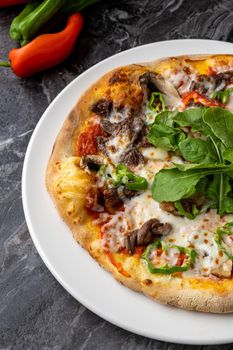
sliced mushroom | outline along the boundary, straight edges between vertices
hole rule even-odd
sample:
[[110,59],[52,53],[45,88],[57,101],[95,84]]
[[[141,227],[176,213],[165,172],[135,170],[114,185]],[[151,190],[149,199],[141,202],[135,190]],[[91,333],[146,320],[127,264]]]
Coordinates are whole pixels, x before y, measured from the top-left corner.
[[145,72],[139,79],[141,87],[144,93],[144,99],[148,100],[149,99],[152,92],[159,92],[163,93],[164,98],[166,106],[171,107],[173,107],[181,103],[181,98],[173,84],[163,78],[160,74],[153,72]]
[[126,189],[124,186],[121,186],[117,188],[117,191],[120,198],[124,201],[125,201],[139,195],[140,193],[139,191],[135,191]]
[[103,157],[96,155],[85,155],[87,156],[83,156],[80,161],[80,167],[86,170],[87,172],[92,173],[98,172],[98,169],[99,171],[101,165],[104,164],[104,161]]
[[128,233],[126,237],[124,239],[124,245],[127,250],[131,255],[133,253],[136,245],[142,245],[150,243],[155,239],[155,236],[168,234],[171,231],[172,227],[171,225],[167,223],[163,224],[159,220],[155,219],[151,219],[147,221],[138,229]]
[[159,205],[162,210],[167,211],[167,212],[172,214],[176,216],[180,216],[179,212],[177,210],[172,202],[161,202]]

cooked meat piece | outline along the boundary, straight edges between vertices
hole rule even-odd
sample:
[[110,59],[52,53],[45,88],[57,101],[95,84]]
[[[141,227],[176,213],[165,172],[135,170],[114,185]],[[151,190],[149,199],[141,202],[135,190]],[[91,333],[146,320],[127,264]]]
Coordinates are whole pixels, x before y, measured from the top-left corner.
[[101,136],[97,136],[96,138],[98,150],[100,150],[103,154],[108,155],[106,149],[106,145],[105,145],[108,140],[108,138]]
[[137,137],[134,141],[134,146],[139,147],[137,148],[143,147],[141,148],[151,147],[151,145],[148,141],[147,139],[148,129],[145,124],[144,126],[139,133]]
[[87,156],[83,156],[80,161],[80,167],[85,169],[89,172],[91,173],[94,172],[99,172],[97,171],[101,168],[100,167],[104,162],[103,158],[101,156],[95,155],[85,155]]
[[85,203],[85,207],[88,211],[89,210],[96,212],[103,212],[104,210],[104,203],[103,196],[102,192],[97,189],[97,188],[93,186],[87,193]]
[[115,134],[119,131],[121,127],[120,123],[111,123],[107,118],[103,118],[102,120],[101,118],[100,125],[101,127],[103,131],[104,131],[108,134],[110,135]]
[[119,197],[117,188],[108,188],[110,189],[105,189],[103,190],[104,202],[105,209],[110,213],[114,213],[117,209],[123,205],[123,202],[121,198]]
[[202,74],[204,75],[201,75],[197,76],[196,80],[191,83],[189,90],[191,91],[195,91],[202,95],[204,95],[208,94],[208,93],[211,88],[211,92],[214,90],[215,86],[215,80],[213,76],[209,76]]
[[233,70],[229,71],[223,72],[217,74],[217,75],[214,76],[215,82],[215,86],[216,88],[222,84],[223,82],[226,85],[232,84],[233,82]]
[[191,83],[189,90],[191,91],[195,91],[202,95],[211,95],[216,89],[219,90],[224,90],[227,86],[228,85],[233,83],[233,71],[226,71],[228,72],[224,72],[209,76],[204,74],[202,75],[197,76],[196,80]]
[[137,136],[141,131],[144,127],[145,126],[145,122],[139,117],[134,117],[133,119],[129,118],[128,123],[128,125],[131,129],[135,135],[133,136]]
[[183,207],[186,212],[191,213],[192,211],[192,207],[194,203],[192,200],[193,199],[185,199],[181,201],[181,203]]
[[92,111],[93,112],[102,117],[108,117],[112,109],[112,102],[113,101],[102,98],[92,105],[91,109]]
[[156,219],[151,219],[146,222],[138,229],[128,233],[124,240],[124,245],[131,255],[134,251],[136,245],[142,245],[150,243],[154,241],[156,235],[163,235],[167,234],[171,231],[172,227],[170,224],[166,223],[164,224],[160,223],[160,221]]
[[180,215],[172,202],[161,202],[160,204],[160,208],[163,210],[168,212],[176,216],[180,216]]
[[134,167],[140,164],[140,163],[144,163],[144,158],[143,156],[138,149],[134,148],[130,148],[132,149],[128,149],[121,157],[120,161],[124,164],[131,168],[132,167]]

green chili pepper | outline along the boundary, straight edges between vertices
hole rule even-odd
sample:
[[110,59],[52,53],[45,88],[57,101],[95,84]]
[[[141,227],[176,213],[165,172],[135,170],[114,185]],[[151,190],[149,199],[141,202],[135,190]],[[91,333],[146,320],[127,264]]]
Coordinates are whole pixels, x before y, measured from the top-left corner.
[[218,91],[213,93],[211,97],[212,99],[216,99],[216,98],[222,102],[223,104],[227,104],[229,100],[230,95],[233,91],[233,88],[229,88],[229,89],[222,91]]
[[21,46],[22,45],[24,45],[28,43],[35,35],[41,26],[45,23],[64,5],[65,1],[66,0],[45,0],[36,8],[24,18],[23,19],[18,25],[18,31],[20,35]]
[[10,36],[13,40],[20,41],[21,39],[21,35],[19,31],[19,25],[25,17],[27,17],[32,11],[38,7],[41,2],[42,1],[36,0],[35,0],[26,5],[26,6],[20,14],[16,17],[14,19],[11,24],[9,34],[10,32]]
[[132,190],[138,191],[147,189],[148,184],[146,179],[131,172],[130,172],[126,166],[122,164],[118,164],[116,168],[116,171],[114,175],[113,173],[113,184],[116,186],[123,184],[127,189]]
[[[183,247],[175,245],[166,245],[159,239],[156,240],[156,241],[148,246],[142,256],[142,258],[145,262],[148,268],[148,269],[151,273],[170,274],[177,272],[182,272],[186,271],[191,268],[195,261],[197,254],[195,250],[193,249]],[[156,250],[160,248],[163,252],[167,251],[172,248],[175,248],[179,250],[179,252],[185,254],[187,258],[184,263],[180,266],[171,266],[167,264],[161,267],[156,267],[152,262],[150,256],[153,250]]]
[[165,110],[165,104],[162,93],[157,92],[153,92],[150,98],[149,103],[149,109],[153,111],[154,112],[159,113]]
[[63,12],[67,14],[74,12],[84,10],[82,9],[86,8],[86,7],[101,1],[102,0],[67,0],[65,3],[65,4],[62,9],[62,13]]
[[223,243],[222,241],[223,235],[233,235],[233,233],[230,228],[233,227],[233,222],[229,222],[222,227],[218,227],[215,236],[215,240],[219,248],[229,259],[233,260],[233,255],[227,251],[227,249],[222,245]]
[[162,94],[158,92],[153,92],[151,96],[148,105],[149,112],[146,114],[146,124],[149,125],[153,124],[157,115],[158,114],[166,110],[164,99]]

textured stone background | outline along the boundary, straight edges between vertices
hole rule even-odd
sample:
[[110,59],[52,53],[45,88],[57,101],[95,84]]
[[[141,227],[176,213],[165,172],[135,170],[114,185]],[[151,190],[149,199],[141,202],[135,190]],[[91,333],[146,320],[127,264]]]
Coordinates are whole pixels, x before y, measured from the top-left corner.
[[[8,69],[0,69],[0,238],[0,349],[46,350],[75,349],[120,349],[124,350],[155,349],[168,350],[189,349],[221,349],[217,346],[201,347],[184,346],[164,343],[137,336],[112,325],[87,310],[70,296],[57,282],[42,262],[31,241],[24,218],[21,197],[21,175],[24,156],[27,145],[34,128],[47,106],[65,86],[82,72],[99,61],[111,55],[134,46],[162,40],[184,38],[201,38],[233,41],[233,0],[201,0],[197,1],[183,0],[105,0],[100,4],[85,12],[85,26],[71,58],[61,65],[47,72],[26,80],[16,78]],[[20,8],[0,10],[0,60],[7,58],[7,54],[13,43],[8,38],[9,24]],[[233,349],[233,344],[221,346],[222,350]]]

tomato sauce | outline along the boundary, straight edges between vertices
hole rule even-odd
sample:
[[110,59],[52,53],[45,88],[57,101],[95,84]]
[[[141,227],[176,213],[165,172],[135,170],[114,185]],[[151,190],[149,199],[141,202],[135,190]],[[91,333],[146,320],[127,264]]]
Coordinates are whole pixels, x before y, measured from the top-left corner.
[[97,154],[98,150],[97,143],[97,136],[99,136],[103,135],[103,133],[99,124],[93,124],[95,125],[90,125],[85,131],[81,132],[78,138],[77,143],[77,155],[80,156]]

